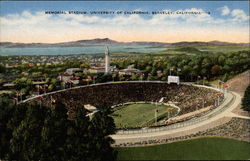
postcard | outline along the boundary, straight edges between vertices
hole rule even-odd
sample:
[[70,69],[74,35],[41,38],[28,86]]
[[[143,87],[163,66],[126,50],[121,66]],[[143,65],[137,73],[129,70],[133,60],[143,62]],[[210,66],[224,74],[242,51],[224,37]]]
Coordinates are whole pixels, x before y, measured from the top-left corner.
[[82,160],[86,161],[159,160],[250,160],[250,76],[249,1],[60,1],[0,1],[0,143],[0,160]]

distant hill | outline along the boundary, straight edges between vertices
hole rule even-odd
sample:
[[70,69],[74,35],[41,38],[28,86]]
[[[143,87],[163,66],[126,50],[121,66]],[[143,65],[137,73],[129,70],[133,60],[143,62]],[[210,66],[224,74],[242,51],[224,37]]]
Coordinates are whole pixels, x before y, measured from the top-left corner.
[[183,47],[174,49],[172,50],[176,51],[180,51],[194,53],[201,53],[201,51],[196,48],[192,47]]
[[224,42],[218,41],[202,42],[199,41],[189,42],[184,41],[182,42],[171,43],[171,45],[176,46],[203,46],[216,45],[221,46],[230,45],[234,45],[249,46],[250,44],[250,43],[236,43]]
[[19,48],[26,47],[72,47],[89,46],[107,45],[116,45],[120,44],[119,42],[106,38],[102,39],[98,39],[84,40],[74,41],[58,43],[49,44],[47,43],[20,43],[4,42],[0,42],[0,47],[10,48],[21,47]]
[[99,39],[83,40],[81,40],[68,42],[58,43],[52,45],[59,46],[70,46],[68,47],[77,46],[94,46],[98,45],[96,46],[101,45],[117,45],[121,43],[118,42],[107,38],[101,39],[97,38]]
[[0,42],[0,47],[3,48],[17,48],[32,47],[52,47],[54,46],[50,44],[40,43],[20,43],[4,42]]
[[123,44],[130,45],[151,45],[156,46],[167,45],[171,45],[171,43],[156,42],[142,42],[135,41],[131,42],[127,42]]
[[178,42],[170,44],[173,46],[205,46],[209,45],[209,42],[195,42],[197,41],[193,42],[189,42],[183,41],[182,42]]
[[182,41],[184,42],[168,43],[159,42],[143,41],[124,42],[120,42],[106,38],[102,38],[104,39],[96,38],[98,39],[83,40],[73,41],[58,43],[22,43],[4,42],[0,42],[0,47],[3,48],[18,48],[47,47],[75,47],[88,46],[92,46],[119,45],[147,45],[158,46],[167,47],[171,46],[176,47],[188,47],[186,46],[193,47],[201,46],[216,45],[249,45],[249,43],[240,43],[242,44],[223,42],[217,41],[205,42],[201,42],[197,41],[193,42],[188,42]]

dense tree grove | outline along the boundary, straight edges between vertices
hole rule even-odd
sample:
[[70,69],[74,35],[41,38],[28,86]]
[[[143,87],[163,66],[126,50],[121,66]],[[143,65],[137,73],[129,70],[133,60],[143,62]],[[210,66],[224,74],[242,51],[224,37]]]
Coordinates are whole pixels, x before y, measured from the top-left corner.
[[102,110],[91,117],[86,116],[87,112],[84,108],[78,110],[75,119],[71,120],[68,119],[67,111],[63,104],[57,103],[50,109],[33,105],[15,105],[3,96],[0,102],[0,150],[0,158],[4,160],[19,160],[28,161],[35,160],[48,161],[52,160],[63,161],[77,161],[81,160],[88,161],[111,161],[116,159],[116,154],[113,148],[109,145],[114,141],[108,136],[115,133],[115,127],[113,119],[107,115],[109,111],[105,110]]
[[2,65],[0,65],[0,73],[5,73],[6,70],[4,66]]
[[249,85],[246,90],[244,94],[244,97],[242,99],[242,109],[246,110],[244,111],[249,111],[250,113],[250,85]]
[[208,78],[208,79],[216,77],[226,77],[223,79],[227,80],[229,76],[233,76],[246,70],[250,69],[250,55],[249,51],[238,51],[240,52],[228,53],[216,53],[202,54],[191,56],[186,55],[178,56],[173,56],[159,57],[147,56],[143,57],[143,56],[132,58],[115,59],[112,63],[120,68],[125,68],[132,64],[137,68],[143,71],[147,74],[148,73],[152,73],[152,76],[156,76],[156,72],[160,70],[166,75],[170,74],[170,70],[170,69],[174,69],[171,72],[175,75],[180,75],[182,79],[184,79],[187,81],[194,81],[199,76],[203,76]]

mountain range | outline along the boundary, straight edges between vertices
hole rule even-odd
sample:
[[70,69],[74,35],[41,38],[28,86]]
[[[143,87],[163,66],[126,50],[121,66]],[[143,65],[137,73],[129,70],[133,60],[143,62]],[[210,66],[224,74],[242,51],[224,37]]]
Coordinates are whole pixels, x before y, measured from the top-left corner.
[[98,39],[83,40],[73,41],[58,43],[22,43],[4,42],[0,42],[0,48],[27,48],[46,47],[72,47],[91,46],[97,46],[116,45],[142,45],[161,46],[199,46],[218,45],[241,45],[245,46],[250,44],[248,43],[233,43],[217,41],[203,42],[198,41],[192,42],[186,42],[186,41],[171,43],[156,42],[144,41],[122,42],[115,41],[108,38],[102,38],[104,39],[96,38]]

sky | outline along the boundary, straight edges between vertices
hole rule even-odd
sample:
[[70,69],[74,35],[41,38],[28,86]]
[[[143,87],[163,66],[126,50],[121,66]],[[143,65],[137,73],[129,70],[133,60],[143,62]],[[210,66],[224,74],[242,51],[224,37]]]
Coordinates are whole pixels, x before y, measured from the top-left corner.
[[[149,41],[168,42],[191,41],[219,41],[243,43],[249,43],[249,1],[167,1],[110,1],[73,1],[69,2],[63,1],[0,1],[0,42],[44,43],[52,43],[81,40],[99,38],[109,38],[118,41],[130,42],[131,41]],[[94,11],[113,11],[115,14],[90,14]],[[46,11],[62,11],[67,14],[45,14]],[[147,14],[123,14],[126,12],[132,12],[137,11],[147,12]],[[86,12],[86,14],[69,14],[69,11],[77,11]],[[152,12],[162,13],[163,12],[172,14],[152,14]]]

